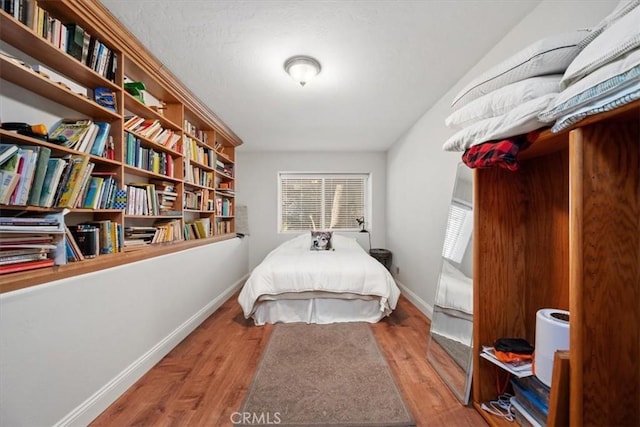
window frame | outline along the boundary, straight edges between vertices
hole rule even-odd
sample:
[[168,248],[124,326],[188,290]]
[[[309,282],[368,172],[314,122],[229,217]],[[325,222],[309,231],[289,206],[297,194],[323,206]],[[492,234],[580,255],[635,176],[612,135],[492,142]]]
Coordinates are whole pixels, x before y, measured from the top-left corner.
[[[368,231],[373,231],[372,187],[373,179],[373,173],[369,172],[362,172],[308,171],[279,171],[277,174],[277,201],[276,230],[278,234],[299,234],[310,230],[282,230],[282,182],[283,178],[291,178],[302,177],[323,179],[330,178],[361,177],[365,178],[364,199],[364,208],[365,226]],[[360,227],[354,218],[353,220],[354,224],[354,228],[333,229],[337,232],[360,232]],[[319,226],[318,229],[323,229]]]

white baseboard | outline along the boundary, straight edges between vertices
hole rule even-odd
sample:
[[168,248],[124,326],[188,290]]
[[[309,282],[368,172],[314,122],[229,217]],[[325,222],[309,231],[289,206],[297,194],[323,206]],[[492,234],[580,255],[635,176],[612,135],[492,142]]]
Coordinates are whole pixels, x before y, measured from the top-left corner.
[[57,426],[84,426],[88,425],[130,387],[185,338],[225,302],[243,285],[250,274],[247,274],[197,312],[186,321],[110,381],[99,390],[54,425]]
[[433,311],[433,306],[427,303],[411,290],[403,284],[396,279],[396,283],[401,290],[402,294],[422,312],[426,316],[430,319],[432,319]]

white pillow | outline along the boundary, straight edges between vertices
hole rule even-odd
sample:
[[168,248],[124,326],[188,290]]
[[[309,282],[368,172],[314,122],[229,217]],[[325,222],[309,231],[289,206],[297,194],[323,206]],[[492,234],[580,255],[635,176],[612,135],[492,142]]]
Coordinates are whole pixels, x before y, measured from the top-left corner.
[[557,73],[564,73],[567,67],[580,51],[578,44],[589,34],[589,30],[578,30],[570,32],[558,34],[545,38],[534,43],[485,72],[471,82],[456,95],[452,103],[454,109],[460,108],[471,101],[506,85],[531,77]]
[[558,119],[552,128],[552,132],[559,132],[570,127],[589,116],[614,110],[627,104],[640,99],[640,80],[637,80],[634,84],[593,102]]
[[557,94],[547,94],[533,100],[528,101],[513,109],[504,115],[483,120],[472,125],[458,132],[449,138],[443,145],[443,149],[447,151],[463,151],[472,146],[486,142],[524,134],[546,125],[538,119],[539,112],[545,109],[549,103],[553,101]]
[[539,118],[544,121],[552,121],[598,99],[620,90],[640,80],[640,49],[636,49],[620,58],[599,68],[562,91],[555,100],[546,110],[540,113]]
[[563,74],[555,74],[546,76],[534,77],[510,84],[503,87],[472,101],[466,105],[450,114],[445,120],[445,124],[449,127],[460,129],[487,118],[496,117],[504,114],[525,102],[550,93],[557,93],[561,90],[559,83]]
[[640,7],[636,7],[614,23],[584,48],[568,67],[561,82],[561,86],[565,88],[579,80],[579,79],[630,51],[640,46]]
[[591,30],[590,34],[581,42],[579,44],[582,50],[586,46],[605,30],[618,20],[636,7],[640,5],[640,0],[622,0],[611,13],[590,30]]

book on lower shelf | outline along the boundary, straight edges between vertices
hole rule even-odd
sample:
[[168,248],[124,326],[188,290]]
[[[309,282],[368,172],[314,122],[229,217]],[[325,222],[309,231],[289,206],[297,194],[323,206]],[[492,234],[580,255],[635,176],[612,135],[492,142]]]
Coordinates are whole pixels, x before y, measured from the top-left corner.
[[494,347],[483,346],[480,356],[485,359],[491,362],[509,372],[519,378],[527,377],[533,375],[532,370],[532,364],[530,360],[510,363],[501,361],[498,359],[494,353]]
[[49,258],[40,260],[21,262],[13,264],[4,265],[0,265],[0,274],[6,274],[13,273],[41,268],[48,267],[55,265],[54,260]]
[[56,265],[64,265],[67,261],[65,248],[64,229],[64,212],[40,216],[6,216],[0,217],[0,274],[5,274],[45,267]]
[[521,406],[520,410],[526,418],[533,418],[529,421],[534,425],[546,425],[549,412],[550,388],[544,384],[534,375],[522,378],[512,378],[510,382],[513,388],[514,396],[511,400],[512,404],[515,402]]

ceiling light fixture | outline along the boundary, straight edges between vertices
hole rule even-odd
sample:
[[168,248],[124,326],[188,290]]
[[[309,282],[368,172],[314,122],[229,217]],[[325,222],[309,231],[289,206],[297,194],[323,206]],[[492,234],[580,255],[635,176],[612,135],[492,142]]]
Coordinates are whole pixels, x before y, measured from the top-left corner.
[[311,57],[299,55],[301,56],[295,56],[290,58],[285,61],[284,66],[285,71],[298,83],[303,87],[321,71],[321,65],[317,60]]

